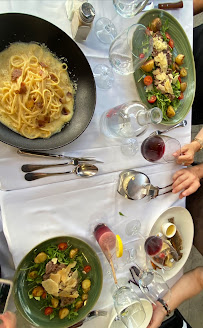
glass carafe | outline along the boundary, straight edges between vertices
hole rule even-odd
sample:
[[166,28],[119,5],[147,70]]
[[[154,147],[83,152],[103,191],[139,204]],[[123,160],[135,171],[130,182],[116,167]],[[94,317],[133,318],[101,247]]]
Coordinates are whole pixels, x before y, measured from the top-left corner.
[[147,109],[141,102],[133,101],[125,103],[111,109],[103,113],[100,123],[101,131],[105,136],[114,138],[118,137],[127,138],[133,138],[141,135],[145,133],[150,123],[159,124],[162,120],[162,112],[160,108],[156,107],[151,109]]

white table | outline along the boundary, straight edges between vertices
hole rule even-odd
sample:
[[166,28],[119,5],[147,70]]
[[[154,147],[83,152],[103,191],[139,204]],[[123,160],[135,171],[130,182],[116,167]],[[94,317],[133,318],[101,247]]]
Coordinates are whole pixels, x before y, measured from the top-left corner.
[[[97,88],[97,102],[94,116],[86,131],[79,138],[69,145],[58,150],[57,153],[82,154],[86,156],[95,156],[106,163],[98,165],[100,174],[93,178],[84,180],[72,175],[67,178],[63,177],[59,180],[47,180],[48,184],[41,180],[41,185],[36,182],[19,185],[12,180],[11,176],[16,176],[16,181],[23,177],[20,167],[22,161],[34,161],[27,158],[19,159],[14,148],[0,142],[0,159],[1,175],[7,176],[8,188],[2,184],[1,202],[3,229],[16,267],[21,259],[30,249],[43,240],[60,235],[71,235],[86,240],[99,253],[99,248],[91,234],[92,229],[95,224],[102,221],[106,223],[127,242],[127,238],[124,232],[125,223],[134,217],[140,219],[142,224],[141,233],[147,235],[157,218],[163,211],[172,206],[185,206],[184,200],[179,200],[178,195],[168,194],[159,197],[150,202],[126,200],[116,192],[119,173],[125,169],[136,169],[149,175],[152,184],[162,186],[170,184],[173,173],[181,167],[174,164],[151,164],[143,159],[140,153],[130,159],[121,154],[119,142],[112,140],[107,140],[99,133],[99,119],[103,111],[129,100],[138,99],[133,76],[124,77],[115,74],[115,79],[113,87],[106,91]],[[32,14],[47,20],[56,25],[71,36],[70,25],[65,12],[65,1],[61,0],[53,1],[22,1],[13,0],[9,1],[1,1],[0,13],[15,12]],[[95,36],[93,28],[86,42],[78,44],[86,56],[92,68],[99,63],[108,63],[108,47],[99,42]],[[118,31],[136,22],[140,15],[131,19],[125,19],[116,14],[111,0],[101,1],[92,0],[91,2],[95,8],[97,15],[96,19],[103,16],[113,18]],[[171,12],[182,25],[192,45],[193,11],[192,0],[184,0],[184,8]],[[112,279],[106,279],[100,298],[95,308],[99,309],[104,308],[109,309],[112,304],[111,291]],[[191,120],[191,112],[186,117],[188,124],[184,129],[177,129],[168,134],[180,140],[181,145],[190,142]],[[94,321],[99,327],[107,327],[108,317]],[[138,139],[139,144],[156,128],[151,126],[145,135]],[[180,277],[182,271],[168,283],[172,284]],[[124,213],[128,218],[120,216],[119,212]],[[91,323],[86,323],[84,327],[91,327]],[[39,159],[34,162],[45,162]],[[5,189],[13,189],[9,191]]]

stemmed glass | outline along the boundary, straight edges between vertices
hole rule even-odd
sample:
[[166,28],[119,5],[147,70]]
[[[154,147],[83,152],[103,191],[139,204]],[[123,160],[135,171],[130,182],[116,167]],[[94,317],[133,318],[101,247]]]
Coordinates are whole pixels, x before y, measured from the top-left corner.
[[152,269],[148,269],[144,270],[140,268],[136,263],[135,265],[130,268],[130,272],[132,277],[132,281],[130,278],[129,282],[131,282],[139,286],[143,294],[147,297],[150,302],[155,304],[155,303],[159,298],[163,298],[165,295],[165,299],[167,303],[168,302],[171,296],[170,288],[163,278],[159,273]]
[[[113,3],[116,10],[118,14],[125,18],[132,17],[138,14],[146,5],[148,1],[149,0],[113,0]],[[111,43],[117,35],[117,31],[115,26],[111,20],[105,17],[100,17],[95,24],[95,31],[96,35],[101,42],[107,44],[111,44]]]
[[[153,39],[151,35],[144,25],[138,24],[134,24],[125,30],[117,36],[111,44],[109,51],[109,60],[114,71],[116,71],[118,74],[125,75],[131,74],[147,60],[151,53],[153,48]],[[96,82],[98,87],[102,86],[102,88],[110,88],[112,84],[113,75],[111,70],[106,68],[102,69],[102,65],[100,65],[100,74],[96,73],[96,68],[94,68],[93,73],[97,78]]]
[[147,161],[154,162],[166,163],[171,162],[175,162],[175,158],[172,154],[180,150],[181,146],[178,140],[175,139],[168,136],[160,135],[152,135],[148,137],[148,138],[144,140],[141,146],[141,152],[143,156]]
[[173,268],[179,257],[177,252],[169,242],[164,237],[156,236],[151,236],[146,239],[145,244],[145,250],[147,255],[152,263],[159,268],[165,270],[169,270]]

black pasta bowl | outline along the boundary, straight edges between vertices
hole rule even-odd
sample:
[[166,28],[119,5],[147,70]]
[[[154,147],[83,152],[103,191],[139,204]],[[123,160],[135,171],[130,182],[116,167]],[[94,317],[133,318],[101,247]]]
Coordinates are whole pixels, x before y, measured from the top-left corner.
[[12,146],[23,149],[32,150],[45,150],[58,148],[66,145],[72,142],[82,134],[90,123],[94,113],[96,101],[96,90],[94,77],[88,62],[83,53],[74,41],[63,31],[51,23],[42,19],[31,15],[16,13],[9,13],[5,14],[0,14],[0,51],[2,51],[12,43],[17,42],[35,42],[41,44],[45,44],[50,51],[59,58],[63,58],[63,61],[67,63],[69,76],[72,81],[76,82],[77,86],[74,103],[74,114],[69,124],[66,124],[60,132],[52,136],[48,139],[28,139],[13,131],[4,125],[0,123],[0,141],[4,142]]

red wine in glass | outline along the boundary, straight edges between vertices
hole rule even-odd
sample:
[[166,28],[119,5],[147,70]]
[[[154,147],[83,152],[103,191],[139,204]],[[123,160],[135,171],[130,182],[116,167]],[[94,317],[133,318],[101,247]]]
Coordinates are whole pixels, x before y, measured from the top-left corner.
[[151,236],[147,238],[145,242],[145,247],[144,245],[146,253],[150,256],[153,256],[157,254],[161,251],[163,243],[162,239],[157,236]]
[[165,148],[165,144],[163,139],[159,136],[151,136],[146,139],[143,142],[141,146],[141,152],[144,158],[149,161],[152,162],[159,161],[157,160],[161,159],[164,154]]
[[97,225],[94,230],[94,235],[97,241],[101,248],[104,252],[108,250],[108,251],[114,249],[116,244],[116,237],[114,233],[104,224],[103,223],[98,225]]

